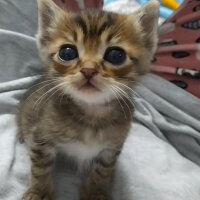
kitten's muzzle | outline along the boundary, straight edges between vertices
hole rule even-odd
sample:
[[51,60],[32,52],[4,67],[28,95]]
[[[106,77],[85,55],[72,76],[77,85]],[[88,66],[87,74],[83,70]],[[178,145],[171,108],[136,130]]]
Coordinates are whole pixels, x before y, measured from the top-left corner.
[[94,68],[82,68],[80,71],[84,76],[87,80],[89,80],[98,73],[96,69]]

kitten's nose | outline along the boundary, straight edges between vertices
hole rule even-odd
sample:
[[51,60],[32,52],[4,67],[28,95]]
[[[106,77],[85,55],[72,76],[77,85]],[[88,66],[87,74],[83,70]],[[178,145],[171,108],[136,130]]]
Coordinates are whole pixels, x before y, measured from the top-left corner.
[[83,74],[85,78],[89,80],[90,79],[96,74],[97,74],[97,70],[94,68],[83,68],[80,70],[82,74]]

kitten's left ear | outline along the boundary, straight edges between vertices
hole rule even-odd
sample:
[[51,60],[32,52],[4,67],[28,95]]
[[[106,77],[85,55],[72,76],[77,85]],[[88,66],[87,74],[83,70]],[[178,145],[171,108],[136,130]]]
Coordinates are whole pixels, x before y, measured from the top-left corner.
[[134,22],[137,28],[139,28],[141,34],[145,43],[145,46],[154,52],[157,44],[157,38],[158,26],[159,8],[159,2],[156,0],[150,0],[150,1],[140,8],[137,12],[133,14],[134,16]]
[[56,5],[52,0],[37,0],[38,6],[38,15],[39,25],[38,30],[39,28],[39,33],[43,33],[47,32],[48,28],[52,26],[53,23],[55,23],[61,13],[64,12],[61,8]]

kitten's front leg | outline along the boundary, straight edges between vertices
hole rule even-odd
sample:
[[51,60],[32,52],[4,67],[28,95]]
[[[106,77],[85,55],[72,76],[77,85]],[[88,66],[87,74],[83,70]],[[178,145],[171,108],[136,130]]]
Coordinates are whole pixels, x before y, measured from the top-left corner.
[[52,182],[51,177],[51,171],[52,165],[54,161],[55,156],[55,152],[54,149],[47,144],[39,144],[32,146],[30,154],[31,160],[31,173],[30,186],[23,196],[22,200],[52,200],[54,199],[54,195]]
[[83,200],[111,200],[111,197],[109,197],[108,191],[113,173],[114,171],[116,161],[119,155],[120,151],[116,151],[112,150],[113,151],[106,151],[101,154],[97,164],[92,171],[83,186],[81,190],[80,199]]

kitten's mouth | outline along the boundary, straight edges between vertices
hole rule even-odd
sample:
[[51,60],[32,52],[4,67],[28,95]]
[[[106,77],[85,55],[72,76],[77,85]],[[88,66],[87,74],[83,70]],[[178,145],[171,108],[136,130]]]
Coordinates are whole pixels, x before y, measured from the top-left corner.
[[88,80],[86,81],[82,84],[81,85],[78,89],[78,90],[85,91],[92,91],[90,92],[96,91],[100,91],[100,89],[94,84],[96,83],[91,82],[93,81]]

